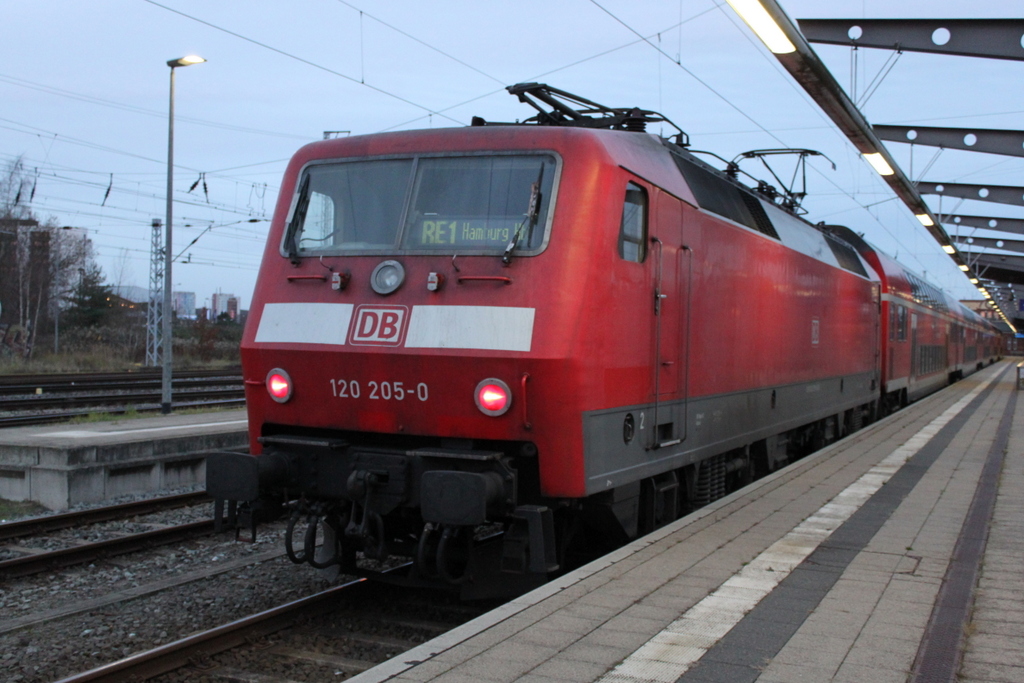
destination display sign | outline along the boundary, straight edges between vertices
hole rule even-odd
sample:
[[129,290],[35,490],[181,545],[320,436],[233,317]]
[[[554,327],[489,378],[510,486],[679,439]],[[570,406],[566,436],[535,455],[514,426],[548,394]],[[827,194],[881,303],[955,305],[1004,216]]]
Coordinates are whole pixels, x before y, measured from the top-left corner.
[[515,233],[517,223],[510,220],[459,218],[454,219],[428,218],[419,221],[410,228],[405,238],[406,248],[456,247],[474,249],[504,248]]

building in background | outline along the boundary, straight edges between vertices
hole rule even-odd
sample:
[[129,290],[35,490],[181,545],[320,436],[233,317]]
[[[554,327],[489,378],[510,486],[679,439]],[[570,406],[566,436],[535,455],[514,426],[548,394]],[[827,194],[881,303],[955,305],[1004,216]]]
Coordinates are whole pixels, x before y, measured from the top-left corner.
[[193,292],[172,292],[172,306],[174,311],[178,318],[192,319],[196,319],[196,294]]
[[231,320],[237,320],[239,309],[239,299],[233,294],[229,294],[217,292],[212,295],[211,302],[211,319],[215,320],[222,314],[228,314]]
[[[196,293],[176,291],[172,293],[172,304],[176,317],[184,319],[194,319],[196,315]],[[116,295],[128,301],[145,306],[149,301],[149,290],[143,287],[135,286],[115,286],[111,288]]]
[[994,323],[1000,320],[1000,317],[995,309],[994,305],[987,300],[983,299],[981,300],[961,300],[961,303],[975,312],[984,319]]
[[990,300],[984,299],[980,300],[961,300],[961,303],[972,310],[995,326],[1003,335],[1005,353],[1012,355],[1017,355],[1024,351],[1024,339],[1020,333],[1015,333],[997,312],[995,306]]
[[32,217],[20,218],[8,215],[0,219],[0,344],[15,353],[29,355],[38,335],[53,332],[56,345],[61,309],[66,307],[76,288],[80,288],[92,251],[86,230],[40,223]]
[[51,277],[50,234],[48,230],[40,227],[38,221],[31,219],[5,218],[0,220],[0,319],[0,323],[27,324],[35,309],[48,310]]
[[149,290],[143,287],[131,285],[116,285],[111,288],[115,294],[124,299],[139,304],[144,304],[148,303],[149,297]]

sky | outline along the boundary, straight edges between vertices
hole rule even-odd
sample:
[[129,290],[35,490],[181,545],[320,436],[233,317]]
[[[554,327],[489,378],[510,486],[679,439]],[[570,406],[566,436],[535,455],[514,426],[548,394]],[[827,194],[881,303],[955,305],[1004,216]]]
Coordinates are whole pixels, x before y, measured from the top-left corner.
[[[313,0],[303,2],[159,0],[20,0],[4,3],[0,69],[0,170],[20,158],[35,185],[30,206],[38,218],[87,230],[108,283],[148,287],[151,220],[165,215],[169,74],[168,60],[195,53],[209,62],[176,70],[173,289],[194,292],[200,307],[217,291],[238,295],[248,309],[284,166],[298,148],[332,130],[353,136],[392,130],[468,125],[474,115],[501,122],[525,118],[534,112],[503,90],[516,82],[539,81],[613,107],[637,106],[661,112],[688,133],[693,147],[730,159],[750,149],[800,147],[820,150],[837,166],[818,156],[809,161],[807,219],[847,225],[918,273],[960,298],[977,298],[977,292],[917,221],[723,0],[518,0],[514,2]],[[1020,62],[906,53],[898,60],[861,108],[871,123],[1018,129],[1024,108]],[[1019,18],[1019,3],[1008,0],[968,3],[945,0],[853,0],[846,2],[780,0],[792,18]],[[888,143],[896,159],[915,180],[1024,185],[1020,159],[969,152]],[[885,68],[892,52],[819,45],[814,48],[855,100]],[[928,199],[934,211],[1024,218],[1024,209],[972,201]],[[741,166],[758,178],[769,174],[754,160]],[[786,179],[793,172],[792,162],[780,161],[776,171]]]

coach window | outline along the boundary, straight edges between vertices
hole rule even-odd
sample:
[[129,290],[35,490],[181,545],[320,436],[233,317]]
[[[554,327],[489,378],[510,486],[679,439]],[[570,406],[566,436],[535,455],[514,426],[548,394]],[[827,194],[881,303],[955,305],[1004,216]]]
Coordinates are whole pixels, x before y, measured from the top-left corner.
[[907,308],[903,306],[898,306],[898,341],[907,341]]
[[646,191],[640,186],[630,181],[627,185],[619,235],[619,254],[623,259],[639,263],[644,261],[646,254],[647,207],[648,203]]

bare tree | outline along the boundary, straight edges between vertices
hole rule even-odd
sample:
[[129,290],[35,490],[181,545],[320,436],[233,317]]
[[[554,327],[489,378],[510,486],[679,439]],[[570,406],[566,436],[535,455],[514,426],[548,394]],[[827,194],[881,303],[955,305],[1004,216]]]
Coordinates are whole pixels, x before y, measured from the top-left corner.
[[8,164],[6,171],[0,174],[0,219],[34,219],[30,207],[31,200],[34,193],[34,179],[30,177],[24,165],[23,157],[18,157]]
[[2,307],[0,323],[7,322],[4,332],[5,342],[13,347],[16,352],[23,353],[27,347],[28,323],[27,290],[30,284],[27,276],[29,252],[28,230],[38,225],[28,206],[32,191],[30,181],[25,171],[23,162],[20,157],[9,164],[0,177],[0,301]]
[[115,292],[123,295],[124,290],[130,283],[134,281],[134,274],[131,261],[131,256],[128,249],[122,248],[119,252],[118,256],[112,267],[109,282],[113,287]]
[[25,168],[22,159],[18,158],[9,164],[5,172],[0,175],[0,300],[3,304],[3,321],[19,328],[19,352],[29,357],[39,332],[48,319],[56,320],[63,302],[72,288],[79,269],[91,261],[91,246],[84,231],[58,228],[52,218],[41,225],[29,206],[34,196],[35,180]]

